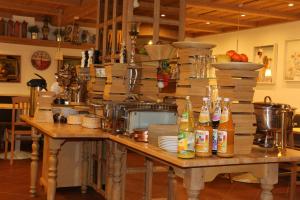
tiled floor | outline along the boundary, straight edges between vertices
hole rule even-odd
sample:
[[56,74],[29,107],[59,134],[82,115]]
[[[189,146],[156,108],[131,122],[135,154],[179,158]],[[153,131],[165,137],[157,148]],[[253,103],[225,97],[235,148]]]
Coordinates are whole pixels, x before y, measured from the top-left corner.
[[[9,161],[0,160],[0,200],[45,200],[46,197],[41,188],[38,188],[38,197],[34,198],[29,198],[29,194],[30,160],[23,160],[15,161],[13,166],[9,166]],[[201,193],[202,197],[201,200],[259,200],[260,188],[259,184],[251,184],[236,182],[230,183],[228,179],[220,177],[210,183],[207,183],[204,190]],[[126,188],[126,200],[142,200],[143,184],[143,174],[134,174],[132,175],[127,175]],[[74,188],[70,189],[59,189],[57,192],[57,196],[56,200],[103,200],[103,198],[91,189],[89,190],[88,194],[82,195],[79,188]],[[153,192],[153,198],[162,198],[167,196],[167,184],[166,180],[167,176],[165,173],[159,173],[154,175]],[[273,192],[276,200],[284,200],[288,199],[288,179],[285,177],[280,179]],[[186,200],[186,194],[179,178],[176,190],[177,199],[182,200]],[[132,165],[141,165],[141,159],[135,156],[129,157],[129,163]],[[297,195],[296,199],[300,199],[300,185],[297,188]]]

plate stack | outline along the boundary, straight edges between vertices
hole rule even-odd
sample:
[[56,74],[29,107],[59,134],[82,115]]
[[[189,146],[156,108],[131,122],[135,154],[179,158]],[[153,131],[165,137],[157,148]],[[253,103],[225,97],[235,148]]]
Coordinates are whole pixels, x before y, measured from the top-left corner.
[[158,139],[158,144],[160,148],[165,150],[169,152],[176,153],[177,153],[178,141],[178,136],[159,136]]

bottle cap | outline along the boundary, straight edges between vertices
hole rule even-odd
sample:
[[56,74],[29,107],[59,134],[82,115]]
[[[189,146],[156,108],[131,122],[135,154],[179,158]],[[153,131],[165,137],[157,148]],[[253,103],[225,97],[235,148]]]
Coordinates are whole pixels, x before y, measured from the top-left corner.
[[231,100],[228,98],[224,98],[224,101],[229,102]]
[[186,96],[186,100],[190,100],[190,96]]
[[203,101],[208,101],[210,99],[207,97],[203,97]]
[[220,101],[222,100],[222,97],[217,97],[217,100]]

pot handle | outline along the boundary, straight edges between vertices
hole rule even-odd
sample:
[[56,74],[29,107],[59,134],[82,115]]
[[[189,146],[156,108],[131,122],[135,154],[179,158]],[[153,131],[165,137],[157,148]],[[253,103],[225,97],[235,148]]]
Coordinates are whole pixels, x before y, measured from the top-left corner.
[[[266,104],[268,102],[268,103],[272,103],[272,100],[270,96],[266,96],[264,99],[264,103]],[[267,100],[268,100],[269,101],[267,101]]]

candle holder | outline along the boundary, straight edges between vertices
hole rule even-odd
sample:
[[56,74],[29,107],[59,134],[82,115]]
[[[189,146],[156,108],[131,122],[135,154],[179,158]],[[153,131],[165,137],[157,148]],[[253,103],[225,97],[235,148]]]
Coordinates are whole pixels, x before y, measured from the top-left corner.
[[137,26],[137,23],[132,23],[131,27],[131,31],[130,29],[129,33],[131,41],[131,52],[129,65],[130,67],[134,67],[136,66],[135,61],[135,57],[136,51],[135,53],[136,46],[136,42],[138,34],[139,34]]
[[134,21],[131,25],[131,29],[129,32],[130,37],[131,41],[131,47],[130,58],[128,68],[128,89],[129,93],[133,92],[137,81],[138,75],[138,71],[136,68],[135,58],[136,50],[135,52],[136,47],[136,43],[137,37],[139,33],[138,28],[138,24],[135,22]]

